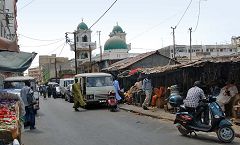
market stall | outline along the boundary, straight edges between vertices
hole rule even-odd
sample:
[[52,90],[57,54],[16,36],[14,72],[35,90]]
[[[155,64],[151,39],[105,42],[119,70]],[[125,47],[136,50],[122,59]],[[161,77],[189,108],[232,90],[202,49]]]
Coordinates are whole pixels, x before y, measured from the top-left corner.
[[20,124],[21,117],[24,113],[24,110],[22,106],[22,101],[19,95],[7,92],[2,91],[1,93],[0,91],[0,144],[2,143],[7,144],[11,143],[15,139],[17,139],[20,143],[21,139],[21,122]]

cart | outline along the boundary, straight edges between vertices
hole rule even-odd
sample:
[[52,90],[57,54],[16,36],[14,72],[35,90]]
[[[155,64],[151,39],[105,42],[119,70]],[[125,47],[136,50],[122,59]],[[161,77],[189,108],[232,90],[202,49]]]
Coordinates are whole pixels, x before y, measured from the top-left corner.
[[0,145],[10,145],[13,143],[14,139],[17,139],[19,143],[21,140],[21,133],[20,114],[20,97],[16,94],[5,92],[0,92]]

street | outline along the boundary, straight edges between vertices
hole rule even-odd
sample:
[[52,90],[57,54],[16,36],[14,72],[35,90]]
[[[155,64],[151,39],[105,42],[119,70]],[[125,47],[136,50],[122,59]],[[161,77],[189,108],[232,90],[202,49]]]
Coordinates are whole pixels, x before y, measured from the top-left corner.
[[[161,145],[187,145],[185,144],[211,145],[220,143],[215,134],[198,133],[198,137],[187,137],[181,136],[175,127],[172,122],[161,120],[139,115],[121,110],[118,112],[111,112],[104,108],[98,108],[86,110],[81,109],[81,112],[74,112],[71,104],[61,99],[57,99],[49,98],[45,100],[40,96],[40,109],[36,118],[36,130],[25,130],[22,135],[22,142],[26,145]],[[236,137],[233,144],[239,144],[240,140]]]

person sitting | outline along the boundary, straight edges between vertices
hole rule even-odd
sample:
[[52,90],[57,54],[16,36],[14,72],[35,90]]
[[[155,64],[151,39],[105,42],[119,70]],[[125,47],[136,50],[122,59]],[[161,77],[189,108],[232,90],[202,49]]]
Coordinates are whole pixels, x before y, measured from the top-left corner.
[[142,91],[142,80],[139,78],[138,78],[136,83],[135,81],[134,88],[135,86],[135,91],[134,91],[132,96],[133,98],[133,100],[132,100],[135,105],[139,103],[140,103],[140,95]]
[[151,105],[153,108],[154,109],[158,108],[157,107],[157,100],[159,99],[161,100],[159,100],[161,104],[160,108],[163,108],[163,103],[164,99],[163,101],[164,98],[163,97],[165,93],[165,88],[164,87],[160,87],[158,88],[154,88],[154,95],[152,97]]
[[199,104],[199,101],[203,99],[206,99],[204,92],[201,88],[202,87],[202,83],[199,81],[195,81],[193,87],[188,90],[186,99],[183,101],[186,108],[188,112],[192,114],[195,118],[196,116],[196,121],[200,121],[201,115],[203,112],[204,122],[202,123],[208,124],[209,122],[209,110],[207,104]]

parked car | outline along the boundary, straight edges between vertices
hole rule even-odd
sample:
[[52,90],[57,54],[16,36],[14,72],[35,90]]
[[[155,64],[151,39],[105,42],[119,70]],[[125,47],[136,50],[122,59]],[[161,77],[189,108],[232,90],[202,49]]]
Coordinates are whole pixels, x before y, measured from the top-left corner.
[[56,92],[56,94],[52,94],[53,96],[53,98],[60,98],[61,97],[60,88],[59,84],[55,82],[48,82],[48,86],[53,89],[51,90]]
[[66,88],[65,96],[65,100],[71,103],[73,103],[74,102],[72,92],[72,84],[69,84]]
[[74,80],[73,78],[63,78],[65,79],[60,79],[60,84],[59,82],[60,89],[60,93],[61,97],[65,99],[66,101],[66,97],[65,96],[67,95],[65,95],[67,92],[67,87],[69,84],[73,84]]

